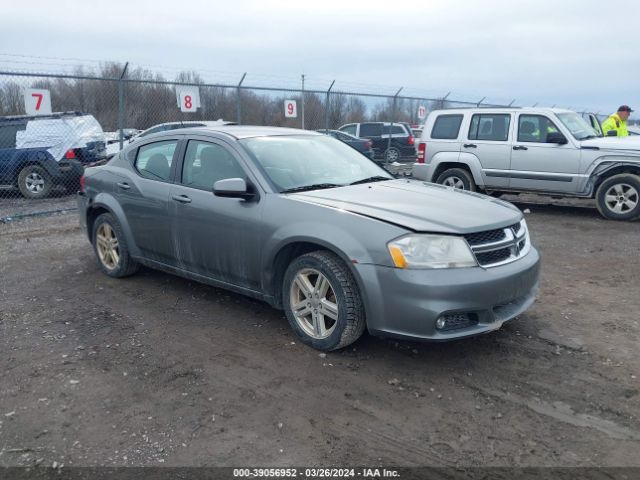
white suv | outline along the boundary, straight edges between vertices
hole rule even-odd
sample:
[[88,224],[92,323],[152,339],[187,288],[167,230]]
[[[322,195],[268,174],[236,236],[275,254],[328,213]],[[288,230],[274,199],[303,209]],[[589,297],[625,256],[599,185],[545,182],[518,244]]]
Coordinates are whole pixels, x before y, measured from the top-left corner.
[[413,169],[414,178],[473,191],[480,190],[490,194],[513,192],[532,192],[557,196],[595,198],[598,209],[604,217],[616,220],[631,220],[640,217],[640,141],[633,138],[602,137],[578,114],[569,110],[538,108],[475,108],[433,111],[427,118],[418,148],[418,157]]

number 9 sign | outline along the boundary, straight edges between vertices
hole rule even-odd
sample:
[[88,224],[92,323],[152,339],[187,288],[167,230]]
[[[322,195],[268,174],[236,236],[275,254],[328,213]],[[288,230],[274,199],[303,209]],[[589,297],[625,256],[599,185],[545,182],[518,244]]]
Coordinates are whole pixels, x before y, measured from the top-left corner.
[[295,100],[285,100],[284,104],[285,112],[285,117],[288,118],[296,118],[297,116],[297,104]]
[[25,111],[27,115],[48,115],[52,113],[51,106],[51,99],[49,90],[43,89],[25,89],[24,95],[25,107]]

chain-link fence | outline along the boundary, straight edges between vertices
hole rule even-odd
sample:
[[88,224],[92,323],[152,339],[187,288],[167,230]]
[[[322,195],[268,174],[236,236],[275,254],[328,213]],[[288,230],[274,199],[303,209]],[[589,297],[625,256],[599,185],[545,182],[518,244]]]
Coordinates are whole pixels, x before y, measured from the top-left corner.
[[[386,131],[393,133],[396,125],[405,124],[405,131],[411,132],[409,126],[421,123],[424,114],[434,109],[478,106],[506,106],[474,102],[463,102],[445,98],[427,98],[404,96],[399,90],[395,95],[341,91],[331,85],[326,90],[253,86],[243,83],[244,77],[237,85],[205,83],[194,73],[181,73],[176,81],[166,81],[160,76],[137,70],[128,74],[125,68],[113,63],[102,68],[102,76],[13,72],[0,72],[0,221],[53,212],[63,212],[74,208],[74,197],[84,167],[103,162],[137,136],[179,127],[187,122],[226,121],[241,124],[278,126],[316,130],[337,129],[345,124],[365,122],[387,122]],[[376,159],[410,164],[414,159],[415,149],[397,149],[397,156],[388,157],[392,146],[389,139],[387,144],[373,145]]]

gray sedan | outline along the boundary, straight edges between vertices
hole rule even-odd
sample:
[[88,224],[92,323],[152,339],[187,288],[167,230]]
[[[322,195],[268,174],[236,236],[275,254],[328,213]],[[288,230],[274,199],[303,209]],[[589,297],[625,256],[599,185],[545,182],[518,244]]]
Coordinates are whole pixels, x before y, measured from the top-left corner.
[[309,131],[262,127],[224,126],[164,132],[146,137],[128,146],[104,166],[86,169],[78,199],[80,219],[95,250],[100,268],[110,277],[125,277],[144,265],[258,298],[284,311],[293,331],[307,344],[327,352],[353,343],[366,329],[374,335],[431,340],[446,340],[489,332],[525,311],[533,302],[538,280],[539,257],[530,240],[527,225],[518,209],[508,203],[486,196],[417,181],[396,179],[367,158],[336,139]]

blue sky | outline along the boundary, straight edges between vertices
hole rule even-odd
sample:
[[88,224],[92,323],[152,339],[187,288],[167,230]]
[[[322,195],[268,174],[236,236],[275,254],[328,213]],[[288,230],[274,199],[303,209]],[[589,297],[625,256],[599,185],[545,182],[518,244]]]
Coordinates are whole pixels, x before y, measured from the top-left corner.
[[310,88],[324,89],[336,78],[334,89],[392,93],[402,86],[406,95],[442,96],[451,90],[451,97],[471,101],[487,96],[489,101],[529,105],[536,103],[611,113],[622,102],[640,109],[640,40],[636,34],[640,15],[640,1],[618,1],[610,5],[593,0],[483,1],[341,1],[327,0],[322,2],[237,0],[233,2],[197,1],[119,1],[100,2],[55,0],[51,1],[6,2],[3,6],[3,27],[0,33],[0,69],[68,71],[80,62],[91,67],[104,60],[127,61],[160,72],[170,79],[182,69],[196,69],[209,81],[237,83],[243,72],[248,72],[245,84],[297,87],[304,72]]

